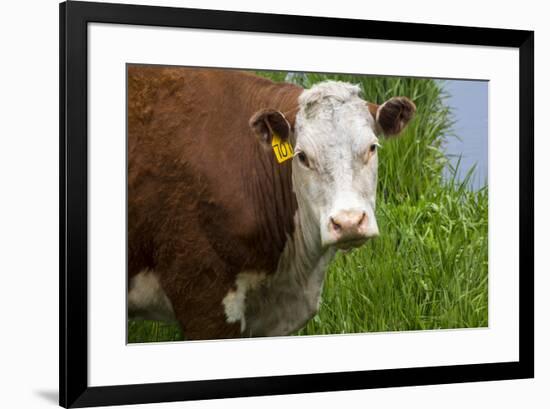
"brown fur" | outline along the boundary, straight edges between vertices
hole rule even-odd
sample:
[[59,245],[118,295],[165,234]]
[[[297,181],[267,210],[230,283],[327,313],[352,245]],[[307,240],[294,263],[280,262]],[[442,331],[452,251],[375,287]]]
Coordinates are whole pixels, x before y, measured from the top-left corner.
[[272,152],[261,145],[248,122],[260,110],[281,111],[293,128],[300,87],[288,84],[279,84],[242,72],[226,70],[176,68],[131,65],[128,71],[128,279],[145,269],[153,270],[158,274],[161,285],[171,302],[186,339],[218,338],[239,336],[239,323],[227,325],[221,301],[234,284],[236,275],[243,271],[261,271],[269,274],[274,272],[288,236],[294,230],[293,217],[297,207],[291,184],[291,161],[278,164]]

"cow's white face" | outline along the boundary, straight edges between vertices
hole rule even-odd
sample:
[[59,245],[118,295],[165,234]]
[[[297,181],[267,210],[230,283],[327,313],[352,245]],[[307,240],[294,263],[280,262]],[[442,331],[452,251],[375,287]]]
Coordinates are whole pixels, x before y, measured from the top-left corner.
[[342,249],[347,249],[361,245],[368,239],[379,234],[375,213],[379,143],[376,131],[380,129],[371,111],[377,116],[377,109],[383,109],[385,104],[374,109],[359,97],[360,87],[346,83],[329,81],[318,84],[303,92],[299,99],[300,108],[295,121],[295,155],[293,161],[293,185],[300,211],[307,213],[308,223],[316,226],[323,247],[332,246]]
[[378,133],[390,136],[398,134],[409,122],[415,111],[415,105],[405,97],[391,98],[380,106],[366,102],[359,97],[360,87],[342,82],[326,81],[302,92],[298,100],[298,111],[295,119],[294,130],[282,112],[272,109],[262,109],[251,117],[249,124],[265,146],[270,146],[274,133],[284,140],[290,139],[294,146],[295,155],[292,164],[293,187],[297,199],[302,228],[310,240],[318,240],[323,247],[334,246],[344,249],[358,246],[379,233],[375,213],[378,157]]

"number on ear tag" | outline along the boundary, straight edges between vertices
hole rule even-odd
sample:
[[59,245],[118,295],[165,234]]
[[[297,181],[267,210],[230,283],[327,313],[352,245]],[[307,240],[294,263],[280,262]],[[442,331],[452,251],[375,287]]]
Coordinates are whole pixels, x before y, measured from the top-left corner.
[[292,158],[294,154],[291,144],[287,141],[282,141],[278,134],[274,133],[272,139],[272,147],[278,162],[281,163],[287,160]]

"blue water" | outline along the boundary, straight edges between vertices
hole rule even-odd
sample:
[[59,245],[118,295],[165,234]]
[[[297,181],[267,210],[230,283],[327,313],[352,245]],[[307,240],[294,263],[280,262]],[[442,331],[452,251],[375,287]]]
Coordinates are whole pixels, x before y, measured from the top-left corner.
[[449,135],[446,136],[446,142],[444,146],[444,151],[454,164],[458,163],[458,157],[461,157],[458,172],[459,180],[463,180],[468,171],[474,166],[476,167],[471,180],[471,189],[478,189],[488,183],[488,81],[456,80],[444,80],[444,88],[449,95],[445,102],[451,110],[452,117],[455,122]]

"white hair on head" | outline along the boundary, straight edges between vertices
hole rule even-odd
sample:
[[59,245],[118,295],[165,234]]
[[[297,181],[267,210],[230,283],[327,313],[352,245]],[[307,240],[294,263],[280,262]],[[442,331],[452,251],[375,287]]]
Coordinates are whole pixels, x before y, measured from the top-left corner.
[[344,103],[358,97],[361,90],[358,85],[338,81],[334,81],[326,81],[316,84],[302,93],[299,98],[299,102],[300,106],[305,107],[308,111],[318,105],[321,105],[325,103],[332,105]]

